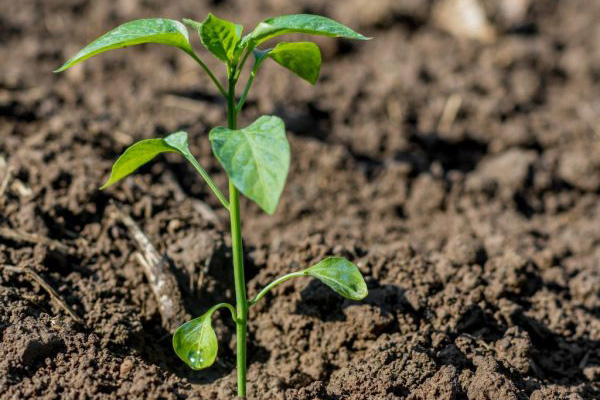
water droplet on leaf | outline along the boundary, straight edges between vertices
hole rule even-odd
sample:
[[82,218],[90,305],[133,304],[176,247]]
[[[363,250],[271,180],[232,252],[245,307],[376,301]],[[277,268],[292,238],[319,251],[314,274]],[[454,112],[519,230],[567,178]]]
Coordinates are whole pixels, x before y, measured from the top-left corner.
[[204,361],[203,354],[201,350],[192,350],[188,352],[188,358],[190,362],[191,365],[195,368],[199,368],[203,366]]

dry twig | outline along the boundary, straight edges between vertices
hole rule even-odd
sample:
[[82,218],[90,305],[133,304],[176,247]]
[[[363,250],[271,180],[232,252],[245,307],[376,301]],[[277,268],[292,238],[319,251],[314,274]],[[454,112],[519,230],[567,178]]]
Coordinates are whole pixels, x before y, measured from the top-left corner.
[[25,185],[22,181],[17,179],[14,183],[13,186],[14,190],[18,192],[20,196],[24,197],[28,197],[32,195],[32,189]]
[[441,115],[437,128],[438,132],[446,134],[449,133],[456,118],[460,109],[462,102],[462,97],[455,93],[448,97]]
[[173,332],[184,320],[189,319],[184,307],[181,294],[175,277],[172,273],[166,260],[159,253],[132,218],[127,214],[121,210],[119,206],[114,206],[113,208],[119,220],[126,227],[138,250],[134,256],[141,266],[159,306],[159,310],[162,319],[163,325],[169,332]]
[[0,196],[1,198],[4,194],[12,177],[13,170],[11,166],[7,166],[4,176],[1,183],[0,184]]
[[1,269],[10,272],[21,273],[27,275],[41,286],[59,306],[63,308],[75,321],[83,325],[84,325],[83,319],[77,315],[74,311],[62,298],[42,277],[30,268],[26,267],[21,267],[5,265]]
[[51,249],[55,249],[68,254],[72,253],[73,251],[70,247],[56,240],[52,239],[36,234],[29,233],[17,230],[12,229],[7,227],[0,227],[0,236],[6,239],[12,240],[18,242],[23,242],[35,244],[42,244],[46,245]]
[[462,333],[461,336],[465,337],[475,342],[486,349],[487,350],[496,353],[496,350],[482,339],[467,333]]

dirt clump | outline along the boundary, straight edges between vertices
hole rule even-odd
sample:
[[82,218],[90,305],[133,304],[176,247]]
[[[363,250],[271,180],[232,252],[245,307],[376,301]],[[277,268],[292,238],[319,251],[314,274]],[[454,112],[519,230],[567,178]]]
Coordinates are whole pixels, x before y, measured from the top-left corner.
[[[346,301],[311,279],[288,280],[251,309],[249,348],[250,399],[320,400],[371,399],[451,400],[466,399],[594,400],[600,398],[600,188],[597,128],[600,124],[598,26],[600,2],[584,1],[495,2],[478,0],[496,34],[488,43],[456,37],[438,26],[432,15],[438,1],[373,1],[366,11],[362,1],[343,2],[258,0],[95,2],[76,0],[0,0],[0,59],[0,226],[41,236],[62,243],[69,251],[0,236],[0,399],[84,398],[89,399],[231,399],[235,392],[234,325],[223,312],[213,318],[220,345],[218,363],[203,372],[192,371],[175,357],[168,332],[162,327],[158,304],[134,256],[135,244],[111,210],[111,203],[121,204],[171,265],[187,312],[196,317],[214,303],[234,299],[226,213],[192,169],[176,155],[162,157],[112,189],[98,191],[117,155],[133,142],[183,129],[189,132],[191,150],[223,189],[228,178],[212,155],[206,132],[225,121],[222,105],[193,61],[173,48],[147,45],[106,53],[59,76],[50,72],[94,37],[124,21],[141,17],[202,18],[209,12],[250,26],[276,14],[306,12],[328,15],[376,39],[360,44],[317,37],[324,59],[321,79],[314,89],[273,63],[265,63],[239,122],[244,126],[263,113],[284,118],[293,153],[290,175],[276,215],[267,216],[245,199],[242,203],[249,297],[280,275],[307,267],[327,255],[340,255],[354,261],[366,277],[370,295],[362,302]],[[24,275],[1,270],[4,265],[27,267],[39,274],[85,322],[78,325],[38,284]],[[220,66],[205,56],[211,68]]]

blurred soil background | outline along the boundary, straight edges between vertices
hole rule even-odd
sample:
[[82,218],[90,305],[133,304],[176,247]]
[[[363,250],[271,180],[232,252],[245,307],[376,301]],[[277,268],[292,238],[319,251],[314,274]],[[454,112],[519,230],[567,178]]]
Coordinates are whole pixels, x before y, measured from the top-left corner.
[[[199,315],[215,302],[233,300],[227,215],[189,165],[176,156],[163,157],[112,189],[98,191],[116,157],[132,142],[187,129],[192,150],[224,189],[227,179],[211,154],[206,132],[225,122],[224,104],[192,59],[173,48],[150,45],[105,53],[59,76],[50,72],[91,40],[126,20],[149,17],[204,19],[208,11],[251,28],[262,19],[284,13],[319,13],[335,19],[375,39],[361,43],[318,37],[324,61],[320,82],[313,88],[273,63],[265,63],[239,123],[246,124],[263,113],[284,118],[292,148],[292,169],[278,212],[270,218],[248,201],[242,202],[247,276],[250,296],[279,275],[306,267],[326,255],[340,255],[355,261],[367,278],[370,294],[364,302],[345,301],[314,280],[289,280],[250,312],[249,383],[251,399],[574,400],[600,398],[600,28],[600,2],[587,0],[437,0],[296,0],[130,0],[108,1],[58,0],[0,0],[0,399],[232,399],[235,387],[233,326],[225,312],[214,317],[221,345],[218,361],[211,369],[195,373],[176,358],[155,298],[142,271],[136,245],[116,208],[132,218],[166,259],[179,284],[181,315]],[[218,68],[190,31],[191,40],[211,66]],[[57,291],[52,298],[33,274]],[[59,298],[79,317],[69,315]]]

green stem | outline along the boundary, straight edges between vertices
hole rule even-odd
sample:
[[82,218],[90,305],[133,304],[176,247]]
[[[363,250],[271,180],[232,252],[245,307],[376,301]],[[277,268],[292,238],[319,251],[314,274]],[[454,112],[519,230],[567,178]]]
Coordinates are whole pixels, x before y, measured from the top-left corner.
[[219,81],[205,63],[197,56],[193,50],[189,50],[191,51],[186,51],[205,71],[213,82],[217,88],[224,97],[227,97],[227,93]]
[[236,108],[236,112],[240,112],[245,102],[256,75],[256,72],[254,68],[253,68],[251,72],[247,82],[244,90]]
[[236,82],[237,82],[240,76],[245,64],[248,57],[251,52],[252,51],[248,48],[247,48],[243,57],[240,63],[234,76],[235,83]]
[[[244,275],[243,252],[239,198],[239,192],[230,179],[229,183],[230,201],[231,241],[233,258],[234,278],[236,299],[237,319],[236,321],[237,373],[238,397],[245,398],[246,394],[246,351],[247,319],[248,307],[246,293],[246,284]],[[229,92],[227,96],[228,122],[229,129],[235,130],[237,127],[237,113],[235,101],[235,86],[234,75],[235,71],[230,71],[229,78]]]
[[237,316],[235,308],[230,304],[228,303],[219,303],[207,311],[207,313],[213,313],[217,310],[221,308],[225,308],[229,309],[230,312],[235,323],[236,320],[237,322]]
[[243,259],[243,255],[239,201],[239,194],[232,182],[229,183],[231,203],[230,210],[233,260],[236,299],[237,315],[236,335],[237,349],[237,374],[238,396],[242,398],[246,396],[246,346],[248,305],[247,303]]
[[216,185],[210,176],[198,162],[194,156],[191,153],[185,156],[195,168],[205,181],[212,190],[216,197],[220,200],[224,207],[228,210],[230,206],[228,201]]
[[[236,111],[238,114],[241,110],[246,100],[251,87],[254,81],[259,68],[264,60],[266,56],[264,55],[256,57],[254,64],[252,68],[243,92],[239,101],[236,107]],[[264,52],[263,52],[263,54],[269,54]]]
[[307,275],[305,271],[299,271],[282,276],[272,282],[260,291],[255,297],[255,298],[249,301],[248,304],[249,307],[254,305],[261,299],[271,290],[275,287],[284,282],[292,278],[305,276]]

